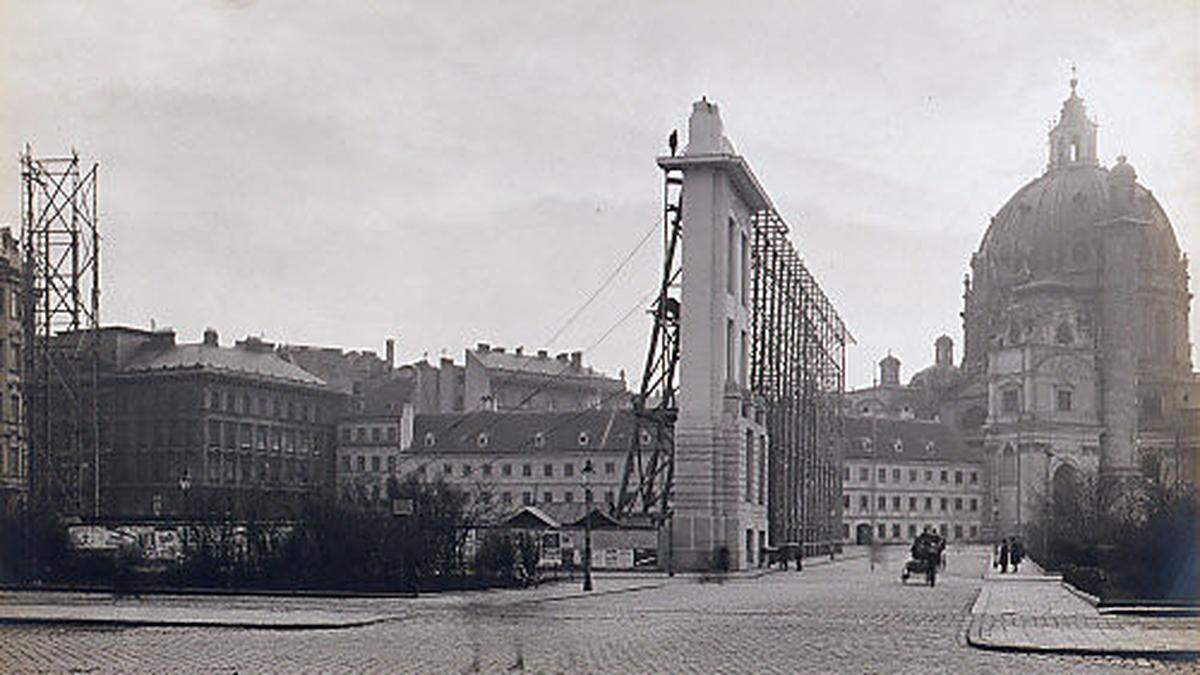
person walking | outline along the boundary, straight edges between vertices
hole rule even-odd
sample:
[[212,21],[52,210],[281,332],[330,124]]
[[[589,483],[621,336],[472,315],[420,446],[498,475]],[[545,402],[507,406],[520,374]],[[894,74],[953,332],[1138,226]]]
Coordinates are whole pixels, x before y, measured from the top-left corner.
[[1013,569],[1013,573],[1017,573],[1024,556],[1024,551],[1023,544],[1019,538],[1014,537],[1010,547],[1010,559]]
[[999,556],[999,563],[1001,574],[1008,572],[1009,557],[1010,555],[1009,540],[1006,538],[1001,541]]

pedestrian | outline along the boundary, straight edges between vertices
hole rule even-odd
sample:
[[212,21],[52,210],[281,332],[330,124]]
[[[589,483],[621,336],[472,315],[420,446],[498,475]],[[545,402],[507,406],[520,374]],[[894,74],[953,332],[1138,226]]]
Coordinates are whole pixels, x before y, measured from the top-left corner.
[[1001,541],[1000,547],[999,564],[1001,573],[1007,573],[1010,553],[1009,540],[1006,538]]
[[1019,566],[1023,559],[1024,555],[1024,551],[1023,544],[1020,539],[1014,537],[1010,549],[1010,557],[1014,573],[1018,572]]

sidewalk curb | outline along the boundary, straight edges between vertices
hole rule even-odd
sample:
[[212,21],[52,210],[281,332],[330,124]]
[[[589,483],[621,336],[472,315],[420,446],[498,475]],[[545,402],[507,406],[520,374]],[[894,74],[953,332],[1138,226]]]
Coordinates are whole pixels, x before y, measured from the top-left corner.
[[1072,584],[1062,579],[1061,584],[1064,589],[1093,606],[1094,607],[1099,608],[1100,601],[1099,597],[1090,594],[1076,587]]
[[0,625],[82,626],[93,627],[128,628],[153,627],[200,628],[220,628],[284,631],[324,630],[337,630],[367,626],[387,621],[400,620],[404,618],[399,616],[384,616],[327,623],[319,623],[298,621],[273,623],[269,622],[206,620],[173,620],[61,617],[11,617],[0,617]]
[[1009,653],[1054,654],[1085,656],[1104,656],[1124,658],[1146,658],[1166,660],[1197,660],[1200,656],[1200,649],[1176,650],[1149,649],[1143,650],[1110,650],[1079,647],[1052,647],[1024,644],[1006,644],[988,641],[982,638],[979,619],[973,615],[966,636],[966,641],[972,647],[980,650]]

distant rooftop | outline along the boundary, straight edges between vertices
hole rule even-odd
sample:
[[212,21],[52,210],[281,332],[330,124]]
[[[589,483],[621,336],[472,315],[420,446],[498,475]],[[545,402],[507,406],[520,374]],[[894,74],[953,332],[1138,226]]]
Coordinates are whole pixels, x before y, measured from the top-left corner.
[[[287,362],[275,354],[273,344],[249,336],[232,347],[220,347],[215,330],[208,329],[203,342],[191,344],[175,344],[173,333],[162,349],[153,350],[138,355],[121,368],[121,372],[143,372],[177,370],[206,370],[239,374],[280,381],[298,383],[316,386],[325,386],[324,381],[292,363]],[[130,330],[115,326],[115,330]]]

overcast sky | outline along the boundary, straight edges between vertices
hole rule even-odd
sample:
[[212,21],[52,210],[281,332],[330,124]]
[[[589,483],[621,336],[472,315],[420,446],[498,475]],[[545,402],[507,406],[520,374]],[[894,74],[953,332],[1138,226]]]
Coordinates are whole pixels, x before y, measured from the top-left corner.
[[[579,3],[21,2],[0,0],[0,146],[9,158],[0,170],[0,222],[19,222],[18,152],[27,140],[39,154],[59,154],[72,146],[100,164],[100,201],[104,246],[102,314],[106,323],[172,325],[189,342],[213,325],[226,342],[253,333],[277,341],[376,349],[395,334],[402,360],[454,355],[477,342],[558,351],[590,348],[654,287],[661,250],[650,244],[553,345],[547,341],[656,222],[662,181],[653,160],[702,94],[719,103],[730,139],[750,163],[791,226],[795,243],[859,341],[849,354],[849,386],[871,384],[875,364],[889,349],[904,362],[904,378],[932,361],[932,340],[948,332],[961,356],[961,281],[991,215],[1046,165],[1046,129],[1067,94],[1070,63],[1078,64],[1081,94],[1099,126],[1099,153],[1106,166],[1124,152],[1171,217],[1183,250],[1200,257],[1199,2],[798,3]],[[637,310],[584,358],[604,370],[640,373],[650,324]]]

